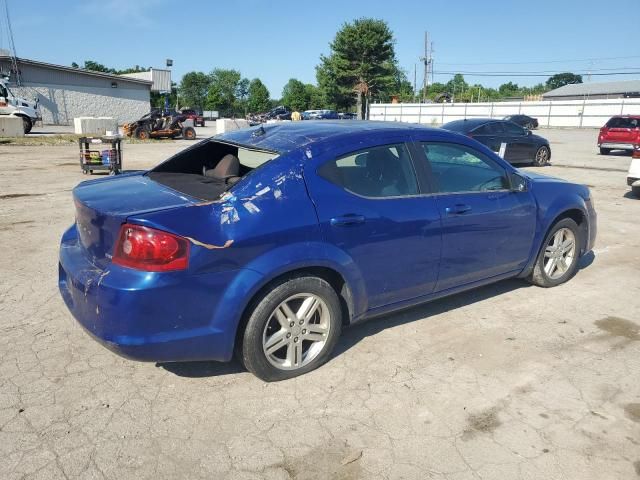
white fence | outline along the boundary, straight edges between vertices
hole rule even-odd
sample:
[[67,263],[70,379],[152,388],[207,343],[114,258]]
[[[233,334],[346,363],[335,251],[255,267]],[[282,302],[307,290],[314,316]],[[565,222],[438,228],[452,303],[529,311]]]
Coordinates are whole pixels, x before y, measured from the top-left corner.
[[370,109],[370,119],[381,121],[397,121],[436,125],[467,118],[502,118],[508,115],[524,114],[537,118],[541,127],[602,127],[611,116],[625,114],[640,114],[640,98],[627,99],[576,100],[554,101],[470,103],[415,104],[371,104]]

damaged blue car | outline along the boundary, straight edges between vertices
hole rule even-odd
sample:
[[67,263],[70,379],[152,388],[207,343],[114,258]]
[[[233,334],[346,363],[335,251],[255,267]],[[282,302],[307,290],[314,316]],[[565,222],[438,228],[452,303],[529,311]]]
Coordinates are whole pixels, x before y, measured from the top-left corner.
[[199,142],[150,170],[83,182],[73,190],[77,221],[62,236],[59,261],[59,289],[70,312],[91,336],[116,353],[135,360],[165,362],[204,360],[229,361],[235,353],[247,369],[266,381],[280,380],[306,373],[327,361],[345,325],[507,278],[520,277],[544,288],[568,281],[577,271],[579,258],[592,249],[596,234],[596,214],[588,187],[518,170],[473,139],[448,131],[398,123],[322,121],[267,125],[227,133]]

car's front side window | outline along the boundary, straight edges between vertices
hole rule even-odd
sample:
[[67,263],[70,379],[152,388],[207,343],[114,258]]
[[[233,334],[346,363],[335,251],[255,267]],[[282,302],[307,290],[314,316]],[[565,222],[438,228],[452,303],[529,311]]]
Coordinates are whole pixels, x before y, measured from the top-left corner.
[[487,191],[504,190],[509,189],[509,182],[505,170],[498,164],[483,154],[467,146],[449,143],[423,142],[422,146],[432,174],[434,186],[437,193],[481,192]]
[[505,122],[503,125],[505,130],[507,134],[514,135],[524,135],[524,130],[519,126],[514,123],[510,122]]
[[417,182],[412,163],[407,147],[403,144],[393,144],[358,151],[325,163],[319,168],[318,173],[321,177],[355,194],[366,197],[379,198],[415,195],[419,193]]

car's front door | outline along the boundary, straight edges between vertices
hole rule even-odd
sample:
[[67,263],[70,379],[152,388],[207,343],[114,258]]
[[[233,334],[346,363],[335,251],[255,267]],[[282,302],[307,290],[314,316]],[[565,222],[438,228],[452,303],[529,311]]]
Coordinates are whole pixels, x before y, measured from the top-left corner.
[[421,146],[431,177],[437,203],[442,219],[442,230],[443,242],[442,257],[436,291],[441,291],[523,269],[530,257],[536,222],[536,207],[531,193],[512,191],[507,172],[498,162],[471,147],[462,144],[439,142],[422,142]]
[[440,214],[434,197],[425,195],[418,182],[409,146],[401,141],[355,151],[340,153],[320,161],[319,165],[305,167],[305,177],[311,198],[315,204],[324,239],[339,248],[351,258],[360,272],[367,294],[369,308],[384,306],[428,294],[433,291],[437,277],[441,246]]
[[531,162],[534,160],[536,151],[536,144],[532,140],[527,130],[512,122],[502,122],[505,133],[505,140],[508,144],[508,151],[511,152],[509,157],[505,156],[505,159],[511,162],[516,163]]

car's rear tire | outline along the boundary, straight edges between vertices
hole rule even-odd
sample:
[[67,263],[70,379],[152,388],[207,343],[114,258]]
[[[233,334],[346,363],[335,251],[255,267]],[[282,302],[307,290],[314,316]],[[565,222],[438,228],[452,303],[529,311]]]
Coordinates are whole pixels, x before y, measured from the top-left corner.
[[543,242],[532,273],[528,279],[532,283],[538,286],[546,288],[557,286],[567,281],[576,274],[582,240],[581,230],[575,221],[569,218],[564,218],[554,224],[547,234]]
[[609,155],[611,151],[611,149],[605,148],[600,148],[599,150],[601,155]]
[[549,147],[543,145],[538,148],[534,158],[533,165],[539,167],[546,166],[549,162],[551,152],[550,151]]
[[143,140],[147,140],[150,138],[150,134],[148,130],[146,128],[142,127],[138,127],[135,131],[134,135],[136,139]]
[[640,186],[636,187],[632,187],[631,191],[632,193],[636,198],[640,198]]
[[296,276],[284,280],[265,292],[255,303],[249,315],[239,346],[239,356],[246,369],[265,381],[279,381],[301,375],[317,368],[327,361],[341,333],[342,321],[342,311],[338,296],[329,283],[319,277],[307,276]]

